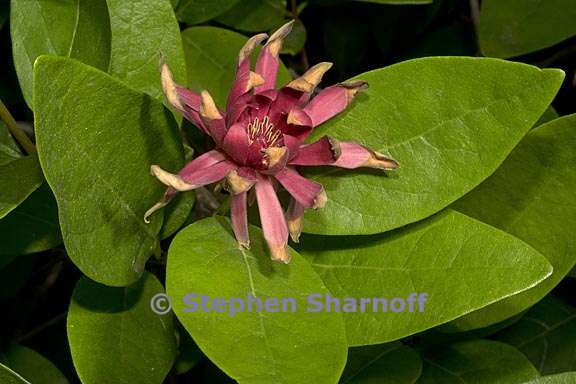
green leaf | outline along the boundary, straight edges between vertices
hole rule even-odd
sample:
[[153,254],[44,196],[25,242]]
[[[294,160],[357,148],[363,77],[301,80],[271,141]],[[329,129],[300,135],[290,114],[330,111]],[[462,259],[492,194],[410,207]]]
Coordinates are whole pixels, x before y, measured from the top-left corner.
[[8,350],[0,354],[2,362],[12,369],[20,374],[24,378],[34,384],[66,384],[69,382],[66,378],[53,363],[40,354],[33,350],[24,346],[16,345],[11,345]]
[[186,82],[186,72],[179,27],[169,0],[106,0],[109,8],[112,35],[111,52],[109,73],[122,80],[132,88],[146,93],[159,100],[164,100],[158,67],[161,53],[163,54],[172,71],[176,81],[183,84]]
[[331,168],[310,172],[325,188],[328,195],[328,203],[325,208],[305,214],[304,231],[320,234],[367,234],[387,231],[422,219],[438,211],[462,196],[494,172],[514,147],[544,112],[557,92],[564,76],[562,71],[551,69],[542,70],[528,65],[483,58],[445,57],[435,57],[412,60],[363,74],[356,77],[369,82],[370,88],[341,116],[314,130],[313,139],[327,134],[341,140],[350,140],[364,144],[382,153],[389,154],[399,162],[400,169],[385,176],[382,172],[342,170]]
[[[182,36],[188,73],[188,86],[195,91],[208,90],[220,108],[225,108],[226,98],[235,76],[238,53],[248,39],[243,35],[220,28],[206,26],[189,28],[182,32]],[[277,84],[282,85],[290,81],[290,76],[286,68],[282,64],[279,71]]]
[[360,347],[350,348],[348,355],[348,362],[340,380],[340,384],[414,384],[422,372],[422,362],[418,353],[412,349],[398,342],[388,344]]
[[195,202],[195,193],[182,193],[177,196],[174,199],[164,210],[164,215],[165,219],[159,235],[162,240],[167,238],[173,234],[185,224],[190,214]]
[[[37,189],[43,183],[43,175],[36,155],[31,155],[3,163],[0,163],[0,185],[7,186],[0,189],[0,219],[5,217]],[[3,158],[0,151],[0,160]],[[6,156],[4,160],[8,160]]]
[[176,9],[176,15],[179,21],[192,25],[207,21],[217,16],[218,16],[232,8],[240,0],[180,0]]
[[[335,383],[344,367],[347,346],[342,318],[337,314],[308,312],[306,298],[313,293],[324,294],[328,292],[319,277],[305,260],[291,249],[292,261],[287,265],[271,261],[260,231],[251,226],[251,250],[241,249],[228,228],[229,224],[213,217],[196,222],[179,232],[169,248],[166,282],[168,294],[173,298],[175,314],[205,354],[226,373],[240,383]],[[194,312],[184,312],[194,308],[183,300],[191,293],[200,295],[216,298],[245,300],[245,310],[230,314],[230,305],[224,314],[217,312],[208,304],[210,311],[199,309]],[[292,305],[286,304],[284,313],[258,312],[254,306],[253,311],[248,310],[248,295],[259,298],[265,306],[266,298],[276,298],[279,303],[284,298],[292,298],[296,301],[295,312],[291,312]],[[196,301],[192,296],[188,300]]]
[[21,376],[14,372],[10,369],[2,364],[0,364],[0,382],[3,384],[30,384],[28,381],[24,380]]
[[574,358],[574,347],[576,343],[576,308],[569,305],[551,296],[548,296],[529,310],[519,321],[496,336],[498,340],[511,344],[524,353],[538,369],[542,375],[558,373],[576,370],[576,362]]
[[517,56],[539,50],[556,44],[576,35],[576,24],[574,20],[576,16],[576,9],[573,0],[557,0],[537,1],[515,0],[483,0],[480,18],[479,35],[481,49],[485,55],[505,58]]
[[110,57],[110,23],[105,0],[12,0],[10,20],[14,63],[24,98],[29,106],[32,107],[32,83],[34,62],[41,55],[48,54],[74,58],[99,69],[106,70],[108,66]]
[[84,277],[76,285],[70,305],[67,321],[68,338],[75,368],[83,384],[115,383],[120,384],[161,384],[171,368],[176,352],[176,345],[172,315],[161,316],[154,313],[150,307],[152,298],[157,294],[163,294],[164,290],[162,285],[154,275],[146,272],[139,281],[130,287],[117,288],[100,285]]
[[137,280],[144,270],[144,264],[157,245],[157,235],[161,226],[161,216],[152,217],[152,224],[144,224],[143,217],[145,211],[162,195],[164,188],[149,172],[150,164],[158,164],[174,173],[182,166],[183,150],[173,118],[161,104],[146,95],[133,91],[104,73],[73,60],[45,56],[38,59],[35,69],[35,121],[39,155],[46,178],[57,200],[63,237],[70,258],[90,278],[108,285],[128,285]]
[[461,330],[465,330],[483,327],[506,319],[527,309],[543,298],[550,290],[556,286],[575,264],[574,249],[576,249],[576,238],[573,233],[576,228],[576,208],[574,204],[576,187],[576,174],[573,169],[576,162],[576,115],[571,115],[553,121],[531,131],[514,151],[499,170],[475,190],[455,204],[454,208],[463,213],[509,233],[524,241],[545,256],[553,267],[553,274],[546,281],[530,290],[457,320],[452,325]]
[[[385,313],[380,302],[374,312],[374,302],[368,304],[364,313],[359,303],[355,312],[344,312],[348,343],[353,346],[389,342],[433,327],[532,287],[550,275],[552,269],[544,257],[522,242],[509,235],[454,211],[447,210],[426,220],[393,232],[369,237],[318,238],[317,249],[305,248],[300,251],[312,264],[334,296],[342,298],[349,297],[358,299],[383,297],[388,300],[389,309]],[[406,301],[411,293],[427,294],[421,305],[416,301],[411,308]],[[404,302],[404,311],[392,313],[392,301],[398,297],[396,308],[401,308],[400,301]],[[301,241],[304,247],[315,238],[306,237]]]
[[0,120],[0,165],[10,162],[23,156],[16,142],[9,131],[4,122]]
[[236,3],[234,7],[216,19],[220,23],[239,30],[250,32],[256,32],[267,31],[282,22],[287,13],[285,0],[243,0]]
[[0,221],[0,243],[2,246],[0,249],[0,255],[19,255],[40,252],[53,248],[59,245],[62,241],[58,218],[57,204],[51,191],[46,182],[44,183],[16,208]]
[[538,372],[527,359],[524,355],[509,345],[495,341],[483,340],[473,340],[427,351],[423,354],[424,366],[422,375],[417,382],[418,384],[437,383],[447,384],[488,383],[520,384],[539,376]]
[[535,125],[535,127],[539,126],[552,121],[560,117],[556,110],[555,111],[554,107],[550,106],[543,114]]
[[554,375],[537,378],[523,384],[574,384],[576,381],[576,372],[568,372],[560,374]]

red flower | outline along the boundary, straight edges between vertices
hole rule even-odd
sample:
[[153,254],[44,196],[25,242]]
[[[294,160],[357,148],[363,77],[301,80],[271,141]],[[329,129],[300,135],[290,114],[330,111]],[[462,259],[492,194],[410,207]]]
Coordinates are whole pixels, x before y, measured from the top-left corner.
[[[164,62],[161,66],[161,75],[164,92],[169,102],[215,142],[216,148],[191,161],[177,175],[166,172],[156,165],[151,166],[152,173],[168,187],[162,199],[145,214],[145,221],[155,211],[164,206],[180,191],[188,191],[223,180],[227,190],[231,193],[231,216],[234,233],[241,246],[249,247],[247,216],[247,193],[254,186],[263,232],[273,260],[289,263],[290,257],[287,250],[288,233],[297,243],[302,227],[302,217],[306,208],[322,208],[328,200],[321,184],[301,177],[296,168],[308,166],[333,166],[351,169],[359,167],[394,169],[398,166],[395,161],[358,144],[338,141],[326,136],[311,144],[303,144],[313,129],[345,109],[359,90],[367,89],[367,83],[360,81],[338,84],[322,90],[313,98],[313,92],[332,63],[319,63],[279,90],[274,89],[279,63],[279,53],[284,39],[293,26],[291,22],[282,27],[269,38],[257,60],[255,71],[251,71],[250,55],[256,46],[268,37],[265,33],[250,38],[239,54],[236,77],[227,100],[226,113],[219,110],[208,92],[204,91],[199,95],[174,83],[170,70]],[[275,189],[278,183],[292,196],[286,216],[277,197]]]

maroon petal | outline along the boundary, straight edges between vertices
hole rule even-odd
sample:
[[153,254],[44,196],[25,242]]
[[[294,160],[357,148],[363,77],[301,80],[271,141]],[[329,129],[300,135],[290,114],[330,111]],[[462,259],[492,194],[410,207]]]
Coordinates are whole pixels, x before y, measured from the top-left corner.
[[220,162],[227,160],[226,155],[218,150],[211,150],[194,159],[185,165],[185,167],[180,170],[178,174],[181,176],[183,176],[213,165]]
[[242,193],[231,196],[231,220],[234,233],[237,240],[241,246],[245,248],[249,248],[250,241],[249,240],[248,226],[247,213],[247,192],[242,192]]
[[291,198],[287,212],[287,222],[290,236],[295,243],[299,243],[299,239],[302,229],[302,219],[306,208],[293,198]]
[[285,37],[291,32],[294,19],[281,27],[271,36],[259,55],[256,64],[256,72],[262,76],[264,80],[264,83],[256,87],[255,91],[259,93],[267,90],[274,89],[279,65],[279,54]]
[[272,174],[277,172],[285,167],[289,158],[289,152],[287,146],[281,147],[272,147],[266,148],[262,150],[265,163],[267,169],[264,171],[269,174]]
[[311,144],[302,145],[299,149],[296,155],[289,163],[290,165],[307,166],[313,166],[330,165],[334,164],[340,155],[340,146],[338,142],[326,136],[325,136]]
[[294,111],[290,113],[288,120],[296,121],[300,121],[304,118],[303,111],[312,121],[313,128],[317,126],[341,112],[347,107],[354,97],[359,91],[367,88],[367,83],[360,81],[354,81],[356,82],[344,83],[329,87],[323,90],[315,97],[311,101],[302,111]]
[[225,120],[216,106],[214,101],[210,94],[206,91],[202,91],[201,95],[200,116],[204,124],[206,129],[214,140],[217,146],[221,146],[225,135],[226,135],[226,129]]
[[178,191],[186,191],[193,190],[198,188],[224,179],[229,172],[237,167],[235,164],[227,160],[225,160],[214,164],[204,168],[198,169],[194,171],[177,175],[168,172],[156,165],[151,165],[151,173],[159,179],[164,184]]
[[351,169],[362,167],[376,168],[386,170],[392,170],[398,168],[398,163],[394,160],[370,149],[358,144],[351,142],[340,142],[338,143],[340,155],[336,161],[331,165],[344,168]]
[[300,175],[297,171],[292,168],[285,168],[274,175],[274,176],[290,194],[295,199],[306,208],[322,208],[326,203],[327,199],[326,194],[322,185],[306,178]]
[[264,79],[259,75],[251,71],[250,68],[251,64],[250,59],[251,54],[258,44],[268,37],[265,33],[254,36],[248,40],[239,53],[237,70],[235,80],[228,95],[227,106],[227,112],[230,113],[237,107],[239,99],[257,85],[264,83]]
[[200,116],[199,111],[201,99],[199,95],[175,83],[173,79],[172,73],[169,67],[165,62],[163,58],[161,58],[160,67],[162,88],[168,102],[186,118],[205,133],[208,134]]
[[[179,173],[180,177],[193,174],[205,168],[207,168],[221,162],[226,161],[226,156],[221,152],[217,150],[213,150],[208,152],[207,152],[188,163]],[[144,214],[144,221],[149,224],[149,218],[153,213],[167,205],[177,194],[179,191],[169,186],[166,190],[162,198]]]
[[232,125],[224,138],[222,146],[226,153],[234,159],[237,163],[242,164],[246,164],[246,159],[249,153],[250,145],[249,138],[245,126],[241,123],[237,123]]
[[282,208],[278,199],[270,178],[266,177],[262,177],[255,185],[256,197],[258,202],[259,212],[263,233],[271,253],[272,260],[289,263],[290,257],[287,247],[288,235],[288,230],[287,225]]

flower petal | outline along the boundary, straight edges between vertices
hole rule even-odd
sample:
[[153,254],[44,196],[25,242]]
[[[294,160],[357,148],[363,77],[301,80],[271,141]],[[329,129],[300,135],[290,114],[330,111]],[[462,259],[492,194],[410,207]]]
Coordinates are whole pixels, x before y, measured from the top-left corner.
[[301,112],[297,110],[291,111],[287,121],[302,121],[303,116],[302,111],[312,120],[313,127],[317,126],[341,112],[347,107],[354,97],[359,91],[367,88],[368,84],[362,81],[353,81],[355,82],[344,83],[329,87],[323,90],[315,97],[308,104]]
[[225,160],[187,174],[179,175],[173,174],[166,171],[156,165],[151,165],[151,173],[159,179],[164,184],[178,191],[189,191],[222,180],[229,172],[237,167],[235,164],[227,160]]
[[266,163],[267,169],[266,173],[274,173],[281,169],[285,167],[289,158],[289,152],[287,146],[281,147],[268,147],[263,150],[264,159]]
[[322,185],[306,178],[302,176],[294,169],[286,167],[282,170],[274,175],[274,176],[280,183],[290,194],[295,199],[306,208],[311,208],[315,209],[324,207],[327,201],[327,197]]
[[231,196],[231,217],[232,227],[236,238],[240,245],[245,248],[249,248],[250,244],[249,238],[247,214],[247,192],[244,192]]
[[[190,175],[202,169],[226,160],[226,156],[221,152],[217,150],[214,150],[207,152],[189,162],[179,173],[180,177],[184,175]],[[149,224],[149,217],[155,212],[169,204],[170,201],[176,196],[179,191],[169,186],[166,190],[162,198],[144,214],[144,221]]]
[[392,170],[398,168],[398,163],[394,160],[370,149],[358,144],[351,142],[339,142],[338,145],[340,149],[340,155],[336,161],[329,165],[350,169],[361,167],[366,167],[387,170]]
[[274,89],[280,61],[279,60],[279,53],[282,47],[283,42],[286,36],[291,32],[294,21],[294,19],[281,27],[271,36],[259,55],[256,64],[256,72],[262,76],[265,82],[254,89],[257,93],[272,89]]
[[246,167],[242,167],[235,170],[232,170],[226,177],[225,189],[234,195],[246,192],[251,189],[254,184],[256,183],[257,179],[256,173],[253,169]]
[[216,106],[214,101],[210,94],[206,91],[202,91],[201,95],[200,116],[208,132],[218,146],[221,146],[225,135],[226,135],[226,129],[225,120]]
[[332,165],[336,162],[340,155],[340,143],[326,135],[312,144],[302,145],[299,149],[295,157],[289,161],[289,165],[308,166]]
[[250,152],[250,144],[248,134],[247,134],[245,125],[241,123],[236,123],[229,128],[225,137],[224,138],[222,146],[226,153],[239,164],[245,164],[247,157]]
[[281,206],[271,181],[269,177],[261,177],[255,186],[256,197],[258,202],[259,212],[263,233],[271,253],[272,260],[289,263],[290,257],[287,247],[288,235],[288,230],[286,220]]
[[264,79],[260,76],[250,71],[251,64],[250,59],[251,54],[258,44],[268,37],[266,33],[261,33],[250,38],[239,52],[238,63],[235,80],[230,91],[227,102],[227,112],[231,113],[237,103],[239,98],[248,92],[257,85],[264,83]]
[[303,93],[312,93],[321,81],[323,76],[333,65],[332,63],[328,62],[321,62],[308,69],[302,76],[292,81],[285,86]]
[[298,203],[298,201],[291,197],[287,213],[287,222],[290,236],[295,243],[299,243],[299,239],[302,229],[302,219],[304,214],[305,208],[302,204]]
[[149,209],[146,212],[144,216],[144,222],[148,224],[150,221],[149,219],[152,214],[169,204],[170,201],[176,196],[178,192],[175,189],[171,188],[167,188],[162,198]]

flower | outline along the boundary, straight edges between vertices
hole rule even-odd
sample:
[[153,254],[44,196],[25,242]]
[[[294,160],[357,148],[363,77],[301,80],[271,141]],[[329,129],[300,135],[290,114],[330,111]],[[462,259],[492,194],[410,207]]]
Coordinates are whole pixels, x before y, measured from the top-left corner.
[[[313,98],[313,92],[324,74],[333,64],[324,62],[316,65],[277,91],[274,86],[279,65],[279,53],[284,39],[291,30],[293,22],[289,22],[269,37],[265,34],[259,34],[249,39],[239,53],[236,76],[227,100],[226,112],[220,111],[207,90],[198,94],[174,83],[170,69],[165,62],[161,62],[161,78],[164,92],[168,101],[191,122],[214,140],[215,149],[201,155],[190,162],[177,174],[172,174],[155,165],[151,165],[151,172],[168,187],[162,199],[146,212],[145,222],[152,213],[166,205],[180,191],[189,191],[221,180],[231,195],[231,220],[234,233],[241,247],[249,247],[247,212],[248,192],[253,189],[257,200],[263,233],[273,260],[289,263],[290,257],[287,249],[288,235],[297,243],[301,232],[304,210],[321,208],[327,203],[327,196],[321,184],[305,178],[298,173],[298,167],[317,166],[333,166],[351,169],[361,167],[367,167],[388,170],[397,168],[398,164],[393,160],[356,143],[340,141],[326,136],[310,144],[303,143],[313,129],[344,110],[358,92],[367,88],[367,82],[357,81],[338,84],[323,89]],[[290,203],[285,215],[276,193],[278,183],[290,194]],[[267,38],[268,39],[257,59],[255,71],[251,70],[250,53]]]

